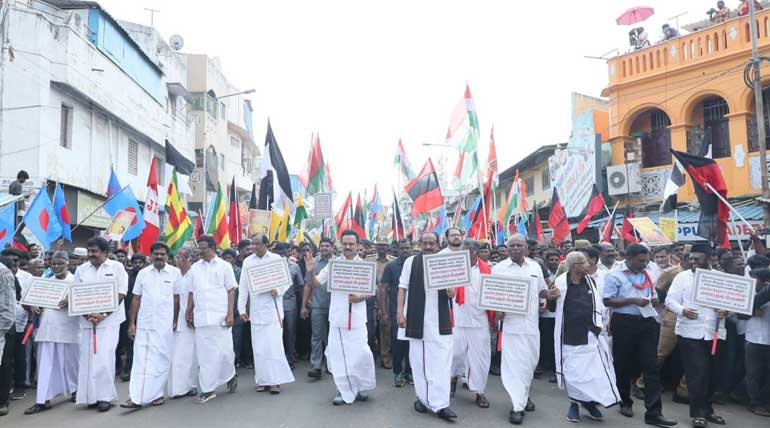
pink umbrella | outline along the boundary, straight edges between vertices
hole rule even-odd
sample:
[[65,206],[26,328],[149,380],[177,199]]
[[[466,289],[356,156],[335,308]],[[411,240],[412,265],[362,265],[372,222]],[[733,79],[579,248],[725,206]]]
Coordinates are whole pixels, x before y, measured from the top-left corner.
[[654,14],[654,9],[650,7],[642,6],[637,6],[639,7],[634,7],[627,10],[620,16],[616,19],[617,25],[632,25],[639,22],[643,21],[647,19]]

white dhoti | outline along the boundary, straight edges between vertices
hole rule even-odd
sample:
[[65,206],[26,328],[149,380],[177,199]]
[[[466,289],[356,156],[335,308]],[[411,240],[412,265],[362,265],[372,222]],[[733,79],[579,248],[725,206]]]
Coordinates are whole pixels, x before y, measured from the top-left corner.
[[283,330],[277,322],[275,324],[261,325],[251,324],[251,333],[256,386],[268,386],[279,385],[294,382],[294,378],[292,372],[285,355],[283,343]]
[[487,382],[491,359],[490,335],[488,327],[454,327],[453,335],[452,377],[463,376],[467,383],[470,391],[480,394],[484,393]]
[[133,361],[129,389],[129,396],[132,402],[141,405],[148,404],[157,399],[163,397],[171,366],[174,338],[172,329],[160,329],[154,330],[137,328],[134,340],[133,351]]
[[77,397],[76,404],[94,404],[98,401],[111,402],[117,400],[117,393],[115,385],[115,353],[119,337],[119,324],[96,328],[96,354],[94,350],[93,329],[89,327],[81,328],[79,351],[79,359]]
[[562,381],[570,399],[585,402],[597,402],[606,407],[616,404],[620,401],[620,396],[615,383],[615,372],[608,346],[603,335],[598,336],[588,332],[588,344],[577,346],[564,345],[561,350]]
[[179,324],[174,335],[174,344],[171,367],[168,384],[168,395],[171,397],[183,396],[197,386],[198,378],[198,368],[197,357],[195,347],[195,331],[186,326]]
[[217,387],[226,383],[235,376],[234,357],[231,328],[214,325],[195,328],[195,345],[197,357],[199,364],[199,382],[203,393],[213,392]]
[[427,407],[434,412],[450,406],[450,389],[453,347],[453,335],[444,335],[435,340],[429,340],[409,339],[409,360],[412,370],[415,390],[417,398]]
[[501,377],[503,385],[511,400],[514,412],[524,411],[528,401],[530,388],[534,373],[539,357],[540,345],[539,334],[508,334],[502,333]]
[[37,342],[37,381],[36,404],[43,404],[61,394],[70,394],[78,389],[79,343]]
[[376,381],[374,359],[368,344],[367,328],[365,326],[350,330],[338,327],[332,327],[329,332],[327,348],[325,352],[328,368],[332,374],[337,388],[345,402],[349,404],[354,402],[356,397],[359,392],[373,391],[376,387]]

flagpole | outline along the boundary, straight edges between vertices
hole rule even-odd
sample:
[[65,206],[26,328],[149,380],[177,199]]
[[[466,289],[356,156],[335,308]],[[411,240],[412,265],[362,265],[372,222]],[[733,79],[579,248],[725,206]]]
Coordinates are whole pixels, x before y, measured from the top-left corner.
[[616,204],[613,209],[612,212],[610,212],[605,202],[604,206],[605,210],[608,214],[609,216],[609,220],[613,222],[613,224],[612,225],[615,231],[622,240],[622,235],[620,231],[616,225],[614,223],[614,214],[619,204],[619,201],[617,201]]
[[715,196],[727,206],[728,206],[733,213],[738,216],[741,221],[750,229],[748,230],[754,230],[754,228],[727,200],[720,194],[716,190],[712,185],[707,182],[706,181],[705,186],[713,192]]

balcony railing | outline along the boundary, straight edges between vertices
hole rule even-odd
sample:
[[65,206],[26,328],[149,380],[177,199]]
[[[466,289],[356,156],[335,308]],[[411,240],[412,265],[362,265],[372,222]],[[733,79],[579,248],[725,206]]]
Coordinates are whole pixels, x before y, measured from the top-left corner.
[[[742,16],[725,21],[689,34],[683,35],[649,47],[612,58],[608,61],[610,86],[636,81],[660,74],[702,63],[739,54],[749,54],[751,49],[750,32],[750,21],[748,16]],[[758,45],[762,48],[770,45],[770,10],[766,9],[756,13]]]

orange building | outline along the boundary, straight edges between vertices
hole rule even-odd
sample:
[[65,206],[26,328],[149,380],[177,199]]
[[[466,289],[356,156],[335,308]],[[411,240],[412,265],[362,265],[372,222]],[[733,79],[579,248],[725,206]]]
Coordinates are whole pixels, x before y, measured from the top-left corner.
[[[664,186],[673,164],[669,148],[697,154],[702,140],[710,138],[712,156],[720,166],[728,186],[730,198],[752,197],[761,194],[760,170],[753,91],[744,83],[744,70],[751,57],[749,17],[736,17],[725,22],[713,25],[650,47],[608,59],[609,85],[601,94],[610,99],[609,124],[612,166],[637,162],[640,170],[641,192],[628,195],[631,203],[653,206],[660,203]],[[770,9],[757,12],[759,54],[770,56]],[[762,67],[765,107],[764,117],[767,124],[770,96],[770,63],[765,62]],[[679,190],[679,201],[690,202],[696,199],[691,182],[687,179],[687,186]]]

